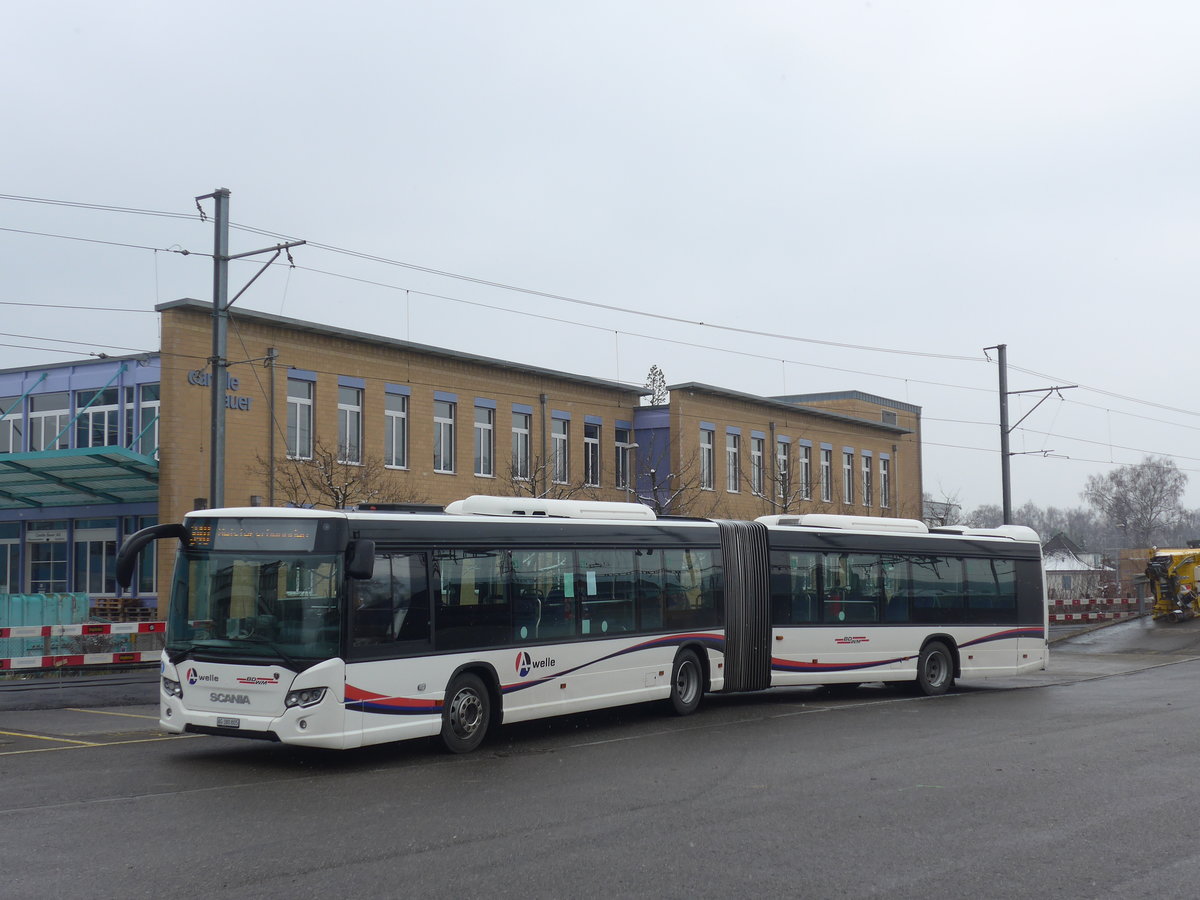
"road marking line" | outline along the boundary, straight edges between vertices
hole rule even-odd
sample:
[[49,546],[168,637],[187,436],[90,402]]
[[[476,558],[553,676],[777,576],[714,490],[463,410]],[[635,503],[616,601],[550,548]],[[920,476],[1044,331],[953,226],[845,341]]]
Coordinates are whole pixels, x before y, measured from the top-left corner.
[[67,708],[69,711],[73,711],[96,714],[108,715],[122,717],[130,717],[142,719],[158,720],[158,716],[151,716],[140,714],[132,714],[108,711],[104,710],[98,710],[78,708]]
[[[173,735],[160,737],[103,743],[96,743],[74,742],[78,746],[42,747],[32,749],[8,751],[0,751],[0,756],[17,755],[36,753],[85,749],[91,749],[128,744],[133,744],[174,740],[181,738],[194,738],[204,736],[195,734],[187,735]],[[25,737],[37,737],[32,735],[18,735]],[[0,734],[12,734],[7,732],[0,732]]]
[[3,731],[0,731],[0,735],[60,742],[88,746],[98,746],[98,744],[91,742],[52,737],[33,734]]

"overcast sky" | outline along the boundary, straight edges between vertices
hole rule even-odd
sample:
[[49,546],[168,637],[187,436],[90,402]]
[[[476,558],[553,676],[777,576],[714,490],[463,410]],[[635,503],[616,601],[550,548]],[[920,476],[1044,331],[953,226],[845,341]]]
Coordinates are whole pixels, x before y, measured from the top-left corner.
[[[1193,2],[926,2],[682,2],[108,3],[47,1],[8,8],[0,173],[0,369],[159,348],[154,304],[186,296],[211,300],[212,260],[171,251],[212,252],[213,224],[200,221],[194,197],[228,187],[233,223],[269,233],[233,230],[231,252],[260,249],[284,235],[383,259],[379,262],[308,245],[293,251],[297,268],[273,267],[236,306],[641,385],[655,363],[672,383],[698,381],[761,395],[859,389],[923,408],[925,491],[966,507],[1001,502],[997,370],[983,348],[1007,343],[1012,391],[1078,384],[1034,410],[1012,434],[1013,505],[1076,507],[1087,476],[1155,454],[1171,457],[1191,478],[1185,505],[1200,507],[1200,403],[1197,399],[1200,5]],[[155,216],[10,199],[20,197],[164,212]],[[1012,423],[1030,411],[1039,394],[1012,397]],[[230,277],[235,293],[258,267],[242,262]]]

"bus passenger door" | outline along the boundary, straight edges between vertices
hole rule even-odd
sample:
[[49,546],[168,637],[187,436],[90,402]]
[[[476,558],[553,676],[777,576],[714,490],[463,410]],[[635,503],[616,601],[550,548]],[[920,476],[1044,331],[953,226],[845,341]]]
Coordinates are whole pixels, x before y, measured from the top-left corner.
[[345,692],[347,746],[364,745],[437,733],[440,722],[421,712],[427,705],[431,711],[437,706],[426,696],[417,695],[416,686],[424,680],[416,670],[423,667],[430,647],[430,599],[426,553],[379,552],[376,556],[372,578],[351,583]]

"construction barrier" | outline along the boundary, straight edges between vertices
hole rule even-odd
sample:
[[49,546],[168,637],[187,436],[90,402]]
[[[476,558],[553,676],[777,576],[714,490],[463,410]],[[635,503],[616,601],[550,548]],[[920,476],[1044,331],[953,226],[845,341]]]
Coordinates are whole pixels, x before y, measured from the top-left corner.
[[26,648],[26,654],[0,658],[0,671],[21,670],[25,671],[95,666],[130,665],[159,662],[162,639],[151,642],[160,646],[145,649],[135,648],[139,635],[165,635],[166,622],[117,622],[112,623],[86,623],[0,627],[0,639],[6,639],[11,647],[21,641]]
[[99,665],[129,665],[149,663],[156,663],[160,661],[160,651],[133,651],[114,653],[102,653],[20,657],[0,659],[0,671],[33,670],[40,670]]
[[1108,598],[1081,598],[1079,599],[1051,601],[1049,608],[1049,619],[1052,624],[1085,623],[1115,620],[1139,616],[1139,601],[1135,598],[1112,599]]

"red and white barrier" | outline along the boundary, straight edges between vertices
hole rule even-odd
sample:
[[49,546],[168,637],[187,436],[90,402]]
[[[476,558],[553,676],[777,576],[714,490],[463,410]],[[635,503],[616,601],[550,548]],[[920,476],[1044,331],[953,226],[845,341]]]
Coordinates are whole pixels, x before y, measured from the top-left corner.
[[0,627],[0,638],[24,638],[74,636],[89,636],[115,634],[134,634],[165,633],[166,622],[131,622],[129,623],[91,623],[37,626],[22,626]]
[[1058,599],[1051,601],[1049,618],[1051,623],[1056,624],[1085,623],[1115,620],[1138,616],[1138,602],[1136,598],[1081,598],[1079,599]]
[[48,656],[31,656],[0,659],[0,671],[28,669],[49,669],[95,665],[117,665],[158,662],[160,658],[159,650],[145,652],[137,651],[110,653],[76,654]]
[[1088,622],[1114,620],[1133,617],[1137,615],[1136,610],[1130,611],[1083,613],[1049,613],[1049,621],[1053,624]]
[[[160,651],[156,649],[147,651],[128,651],[101,653],[71,653],[0,658],[0,671],[47,669],[101,665],[117,665],[159,662]],[[0,638],[42,638],[111,636],[154,634],[165,634],[166,622],[130,622],[126,623],[91,623],[56,625],[0,627]]]

